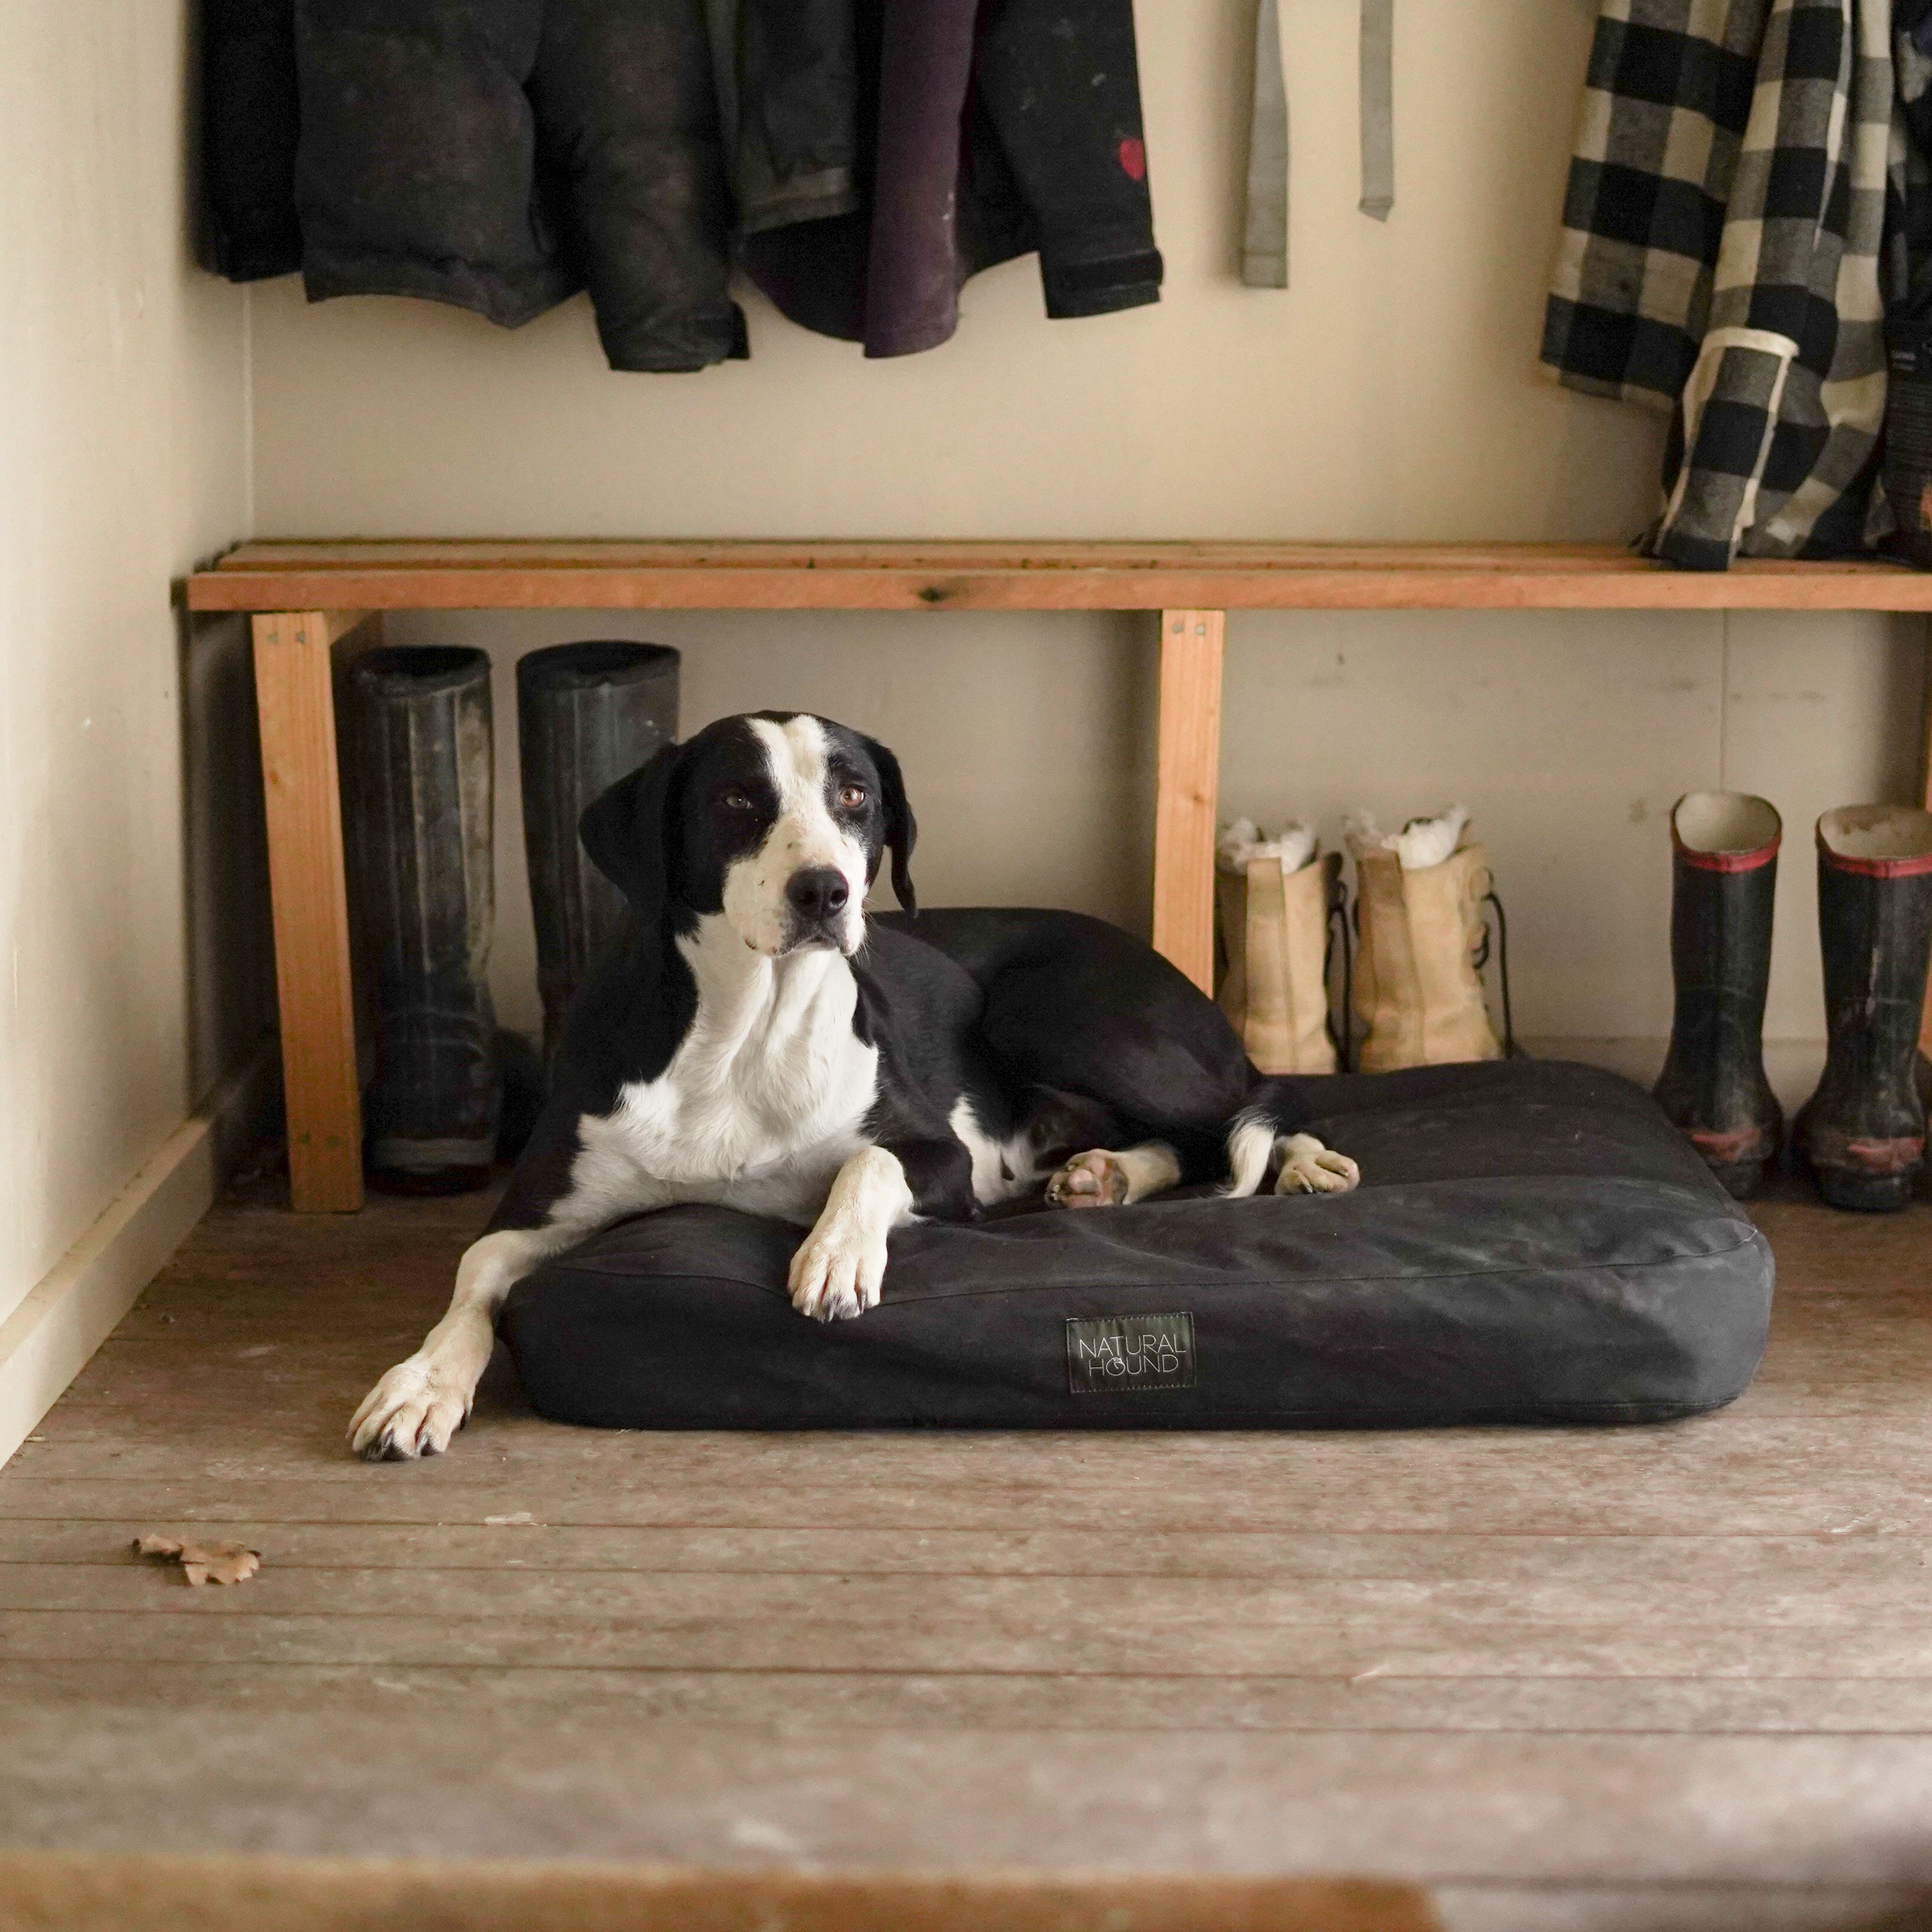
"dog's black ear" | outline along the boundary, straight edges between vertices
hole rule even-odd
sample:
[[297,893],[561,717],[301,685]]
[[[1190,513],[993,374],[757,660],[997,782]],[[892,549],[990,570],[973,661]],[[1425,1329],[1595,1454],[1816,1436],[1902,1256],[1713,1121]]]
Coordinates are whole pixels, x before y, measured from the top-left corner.
[[868,737],[861,740],[880,775],[885,818],[885,842],[892,855],[891,878],[894,891],[902,908],[909,914],[916,912],[916,897],[908,867],[916,835],[916,824],[907,798],[900,765],[895,754],[880,742]]
[[586,852],[598,868],[625,892],[649,930],[662,923],[670,885],[671,826],[668,806],[684,747],[672,744],[662,748],[644,765],[603,793],[584,810],[578,822],[579,836]]

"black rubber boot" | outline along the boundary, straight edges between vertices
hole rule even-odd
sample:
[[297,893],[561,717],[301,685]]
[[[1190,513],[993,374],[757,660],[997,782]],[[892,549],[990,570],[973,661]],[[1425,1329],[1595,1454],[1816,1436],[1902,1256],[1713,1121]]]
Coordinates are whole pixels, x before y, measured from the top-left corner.
[[349,674],[349,818],[356,856],[360,921],[372,968],[376,1065],[364,1108],[371,1181],[398,1191],[445,1193],[482,1186],[489,1180],[502,1108],[494,1018],[486,974],[494,921],[492,722],[489,659],[480,650],[430,646],[373,650],[352,663]]
[[1755,1190],[1783,1140],[1783,1115],[1763,1070],[1762,1032],[1770,967],[1774,889],[1782,822],[1765,800],[1737,793],[1696,792],[1681,798],[1671,814],[1673,856],[1672,952],[1676,999],[1670,1052],[1654,1094],[1672,1121],[1688,1135],[1726,1190],[1740,1198]]
[[1819,1086],[1796,1122],[1798,1149],[1826,1202],[1855,1211],[1892,1211],[1907,1205],[1925,1147],[1926,1110],[1919,1087],[1918,1047],[1932,946],[1932,814],[1908,807],[1868,806],[1829,811],[1818,821],[1818,900],[1828,1035],[1828,1060]]
[[523,656],[517,668],[523,810],[544,1027],[545,1062],[553,1059],[568,1007],[590,964],[615,937],[624,911],[622,895],[584,855],[576,830],[584,808],[677,736],[680,657],[670,647],[620,641],[588,641],[547,648]]

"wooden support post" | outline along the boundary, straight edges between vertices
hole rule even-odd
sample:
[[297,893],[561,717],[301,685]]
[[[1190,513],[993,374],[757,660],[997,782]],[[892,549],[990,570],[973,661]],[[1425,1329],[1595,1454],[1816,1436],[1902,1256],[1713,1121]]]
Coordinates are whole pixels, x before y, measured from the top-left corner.
[[[1921,800],[1926,809],[1932,812],[1932,635],[1928,636],[1924,674],[1925,682],[1922,700],[1922,730],[1924,760],[1922,768]],[[1932,1057],[1932,984],[1929,984],[1922,1016],[1919,1045],[1922,1053]]]
[[1206,992],[1213,992],[1214,850],[1219,767],[1225,612],[1217,610],[1168,610],[1162,613],[1153,922],[1153,945]]
[[362,1126],[334,702],[334,645],[366,622],[360,642],[379,640],[380,615],[312,611],[256,615],[252,625],[264,778],[292,1205],[298,1212],[352,1212],[362,1206]]

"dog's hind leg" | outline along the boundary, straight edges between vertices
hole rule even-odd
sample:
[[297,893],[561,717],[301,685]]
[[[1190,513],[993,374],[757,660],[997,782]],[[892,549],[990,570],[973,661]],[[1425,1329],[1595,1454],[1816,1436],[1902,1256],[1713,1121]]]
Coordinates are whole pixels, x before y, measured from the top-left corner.
[[1232,1198],[1244,1198],[1259,1192],[1278,1154],[1281,1158],[1273,1190],[1276,1194],[1347,1192],[1360,1184],[1358,1164],[1304,1130],[1311,1115],[1304,1091],[1292,1079],[1270,1078],[1257,1082],[1246,1106],[1230,1124],[1225,1145],[1230,1178],[1224,1192]]
[[1224,1192],[1232,1198],[1245,1198],[1260,1192],[1278,1150],[1282,1158],[1272,1190],[1277,1194],[1347,1192],[1360,1184],[1360,1168],[1351,1157],[1330,1148],[1315,1136],[1303,1132],[1280,1133],[1267,1118],[1249,1113],[1238,1119],[1228,1137],[1228,1155],[1231,1178]]
[[1312,1134],[1297,1133],[1286,1138],[1282,1162],[1274,1188],[1276,1195],[1298,1192],[1334,1193],[1350,1192],[1360,1183],[1360,1167],[1350,1156],[1330,1148]]
[[1071,1158],[1052,1175],[1047,1184],[1046,1198],[1049,1204],[1070,1209],[1129,1204],[1176,1185],[1182,1178],[1182,1162],[1176,1150],[1166,1142],[1150,1141],[1123,1150],[1093,1149]]

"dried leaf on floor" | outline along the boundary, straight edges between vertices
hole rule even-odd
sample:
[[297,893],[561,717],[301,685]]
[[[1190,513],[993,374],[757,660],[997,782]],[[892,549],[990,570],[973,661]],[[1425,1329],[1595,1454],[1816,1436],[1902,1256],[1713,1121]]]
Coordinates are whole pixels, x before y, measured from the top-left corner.
[[134,1548],[137,1555],[178,1562],[188,1585],[197,1588],[211,1581],[220,1585],[237,1584],[254,1575],[260,1567],[260,1553],[238,1544],[188,1541],[149,1532],[134,1539]]

